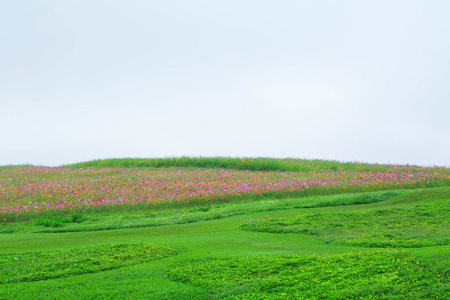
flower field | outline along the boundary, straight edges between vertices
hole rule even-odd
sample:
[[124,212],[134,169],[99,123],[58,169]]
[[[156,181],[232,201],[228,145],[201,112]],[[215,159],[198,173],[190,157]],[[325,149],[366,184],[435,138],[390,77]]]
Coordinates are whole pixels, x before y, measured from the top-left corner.
[[129,169],[123,168],[75,169],[32,166],[13,166],[0,168],[0,220],[7,221],[23,217],[47,213],[81,211],[95,209],[120,209],[133,206],[148,207],[169,203],[182,205],[190,202],[213,203],[234,199],[255,199],[265,197],[280,197],[330,194],[352,192],[363,192],[392,189],[436,187],[437,186],[450,186],[450,172],[448,168],[433,167],[425,168],[402,166],[387,166],[381,171],[323,171],[300,172],[250,171],[215,168],[208,169],[198,168],[157,168]]

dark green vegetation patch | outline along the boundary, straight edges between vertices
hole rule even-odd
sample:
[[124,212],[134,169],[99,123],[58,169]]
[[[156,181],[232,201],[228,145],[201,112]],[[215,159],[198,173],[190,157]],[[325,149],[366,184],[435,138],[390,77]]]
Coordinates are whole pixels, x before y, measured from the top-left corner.
[[228,260],[216,260],[189,266],[171,269],[168,274],[171,279],[197,286],[210,290],[216,298],[235,299],[381,299],[422,299],[441,298],[449,293],[448,274],[444,275],[428,271],[413,256],[402,250],[389,250],[385,249],[356,252],[322,257],[318,256],[300,256],[296,255],[282,256],[246,257]]
[[51,218],[37,218],[35,222],[36,226],[41,226],[55,228],[59,227],[63,227],[67,224],[74,223],[81,223],[87,219],[86,216],[84,216],[79,213],[74,213],[76,214],[73,214],[69,217],[55,216]]
[[109,245],[94,246],[64,250],[42,251],[23,253],[0,254],[0,283],[4,284],[8,283],[45,280],[75,275],[105,271],[152,261],[162,259],[176,254],[175,250],[166,247],[156,246],[149,244],[115,244]]
[[420,247],[448,245],[450,240],[450,209],[447,199],[409,207],[395,207],[388,209],[381,209],[347,213],[324,213],[310,214],[281,218],[271,218],[242,225],[241,229],[252,231],[276,233],[296,233],[316,236],[328,242],[355,246],[376,247]]

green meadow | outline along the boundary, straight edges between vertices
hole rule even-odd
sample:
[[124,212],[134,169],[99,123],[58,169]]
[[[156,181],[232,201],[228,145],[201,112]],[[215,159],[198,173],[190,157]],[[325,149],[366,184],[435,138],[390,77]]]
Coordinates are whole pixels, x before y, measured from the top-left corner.
[[[100,160],[64,166],[63,169],[80,170],[111,168],[141,170],[149,168],[170,170],[174,167],[185,169],[221,168],[234,170],[315,173],[344,172],[360,172],[364,174],[387,172],[420,174],[428,172],[441,174],[439,178],[415,185],[378,186],[355,190],[350,188],[333,190],[316,188],[313,192],[302,195],[269,193],[247,197],[197,202],[175,202],[170,205],[140,206],[130,210],[126,203],[113,210],[101,209],[62,211],[58,213],[36,213],[21,219],[6,218],[0,225],[0,299],[449,299],[450,295],[450,170],[446,168],[429,169],[413,166],[397,166],[313,160],[282,159],[194,158],[183,157],[164,159],[120,159]],[[58,178],[59,174],[36,175],[36,179],[24,178],[4,178],[3,190],[15,191],[16,186]],[[16,166],[0,167],[0,172],[8,172]]]

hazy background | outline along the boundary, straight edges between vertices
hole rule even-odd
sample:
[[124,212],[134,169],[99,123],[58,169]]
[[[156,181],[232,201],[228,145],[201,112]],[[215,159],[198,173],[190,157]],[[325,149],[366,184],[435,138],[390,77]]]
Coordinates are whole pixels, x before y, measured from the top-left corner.
[[169,1],[16,1],[0,0],[0,165],[29,163],[51,166],[100,158],[123,157],[208,156],[253,156],[313,158],[386,163],[405,163],[425,165],[449,165],[450,158],[450,1],[414,0],[364,1],[289,1],[285,0]]

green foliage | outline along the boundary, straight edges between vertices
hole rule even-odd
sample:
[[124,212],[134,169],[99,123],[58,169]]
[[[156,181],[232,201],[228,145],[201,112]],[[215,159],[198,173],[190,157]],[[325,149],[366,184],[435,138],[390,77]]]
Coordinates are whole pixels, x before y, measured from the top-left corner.
[[87,218],[87,217],[79,213],[75,213],[69,217],[55,216],[47,218],[43,217],[35,219],[35,225],[37,226],[41,226],[55,228],[64,227],[66,224],[71,223],[75,223],[79,224],[88,219]]
[[189,208],[189,212],[207,212],[211,210],[211,206],[207,205],[209,206],[200,206],[190,209]]
[[356,246],[375,247],[423,247],[441,245],[448,245],[450,241],[450,208],[448,204],[448,199],[441,200],[414,206],[410,208],[394,208],[348,213],[333,213],[335,212],[310,214],[284,218],[272,218],[242,225],[242,230],[277,233],[296,233],[316,236],[327,242]]
[[165,258],[174,255],[176,251],[166,247],[159,247],[149,244],[113,244],[111,245],[94,246],[64,250],[42,251],[23,253],[13,253],[0,255],[0,283],[3,284],[17,282],[38,281],[83,274],[105,271]]
[[86,219],[87,221],[87,217],[79,213],[74,213],[76,214],[71,215],[71,223],[81,223],[85,221]]
[[37,218],[35,224],[38,226],[52,227],[53,228],[62,227],[67,223],[71,222],[71,219],[58,216],[56,216],[52,218]]
[[426,299],[443,297],[449,292],[448,277],[441,281],[441,274],[432,272],[424,268],[417,259],[404,251],[390,250],[370,250],[322,257],[318,256],[301,256],[297,255],[283,256],[245,257],[227,260],[215,260],[187,266],[169,269],[168,275],[171,279],[207,289],[211,291],[212,298],[239,299],[385,299]]

